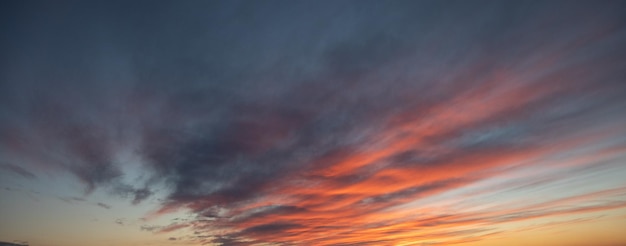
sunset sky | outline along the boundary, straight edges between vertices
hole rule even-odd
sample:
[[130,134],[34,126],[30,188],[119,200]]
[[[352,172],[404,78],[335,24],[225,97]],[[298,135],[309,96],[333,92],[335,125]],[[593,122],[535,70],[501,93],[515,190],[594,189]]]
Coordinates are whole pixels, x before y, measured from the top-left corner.
[[0,242],[27,243],[31,246],[214,246],[443,245],[480,246],[626,246],[626,1],[343,1],[55,1],[10,1],[0,1]]

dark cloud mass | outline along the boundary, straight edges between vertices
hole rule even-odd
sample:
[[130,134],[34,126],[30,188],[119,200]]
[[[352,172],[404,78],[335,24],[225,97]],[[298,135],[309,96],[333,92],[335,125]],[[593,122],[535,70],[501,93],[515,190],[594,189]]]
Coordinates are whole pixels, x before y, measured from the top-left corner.
[[[437,238],[433,245],[475,240],[496,231],[486,227],[470,231],[454,225],[479,225],[626,206],[616,201],[562,208],[561,203],[528,205],[497,210],[400,216],[404,205],[502,175],[508,170],[526,168],[557,155],[614,157],[623,153],[626,140],[626,62],[626,4],[618,1],[550,1],[546,2],[472,1],[259,1],[193,1],[11,2],[2,3],[0,94],[0,162],[0,170],[36,180],[36,170],[71,174],[84,185],[86,193],[102,188],[137,205],[159,192],[166,192],[159,214],[181,208],[190,210],[195,219],[170,226],[141,226],[141,230],[163,233],[186,228],[199,232],[198,237],[168,238],[226,245],[251,245],[264,242],[303,245],[384,245],[403,240]],[[129,182],[127,168],[139,169],[144,178]],[[624,195],[624,189],[588,198]],[[501,189],[532,186],[530,180]],[[125,154],[137,157],[133,163],[124,160]],[[167,187],[166,191],[152,188],[158,185]],[[108,209],[112,206],[98,202],[98,206]],[[410,228],[425,228],[421,234]]]

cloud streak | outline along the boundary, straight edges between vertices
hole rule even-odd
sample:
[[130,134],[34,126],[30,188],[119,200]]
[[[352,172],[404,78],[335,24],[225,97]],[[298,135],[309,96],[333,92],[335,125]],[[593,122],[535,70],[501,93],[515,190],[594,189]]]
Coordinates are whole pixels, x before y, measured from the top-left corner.
[[24,178],[31,179],[37,178],[36,177],[36,175],[29,171],[19,166],[14,165],[10,164],[0,164],[0,169],[16,174]]

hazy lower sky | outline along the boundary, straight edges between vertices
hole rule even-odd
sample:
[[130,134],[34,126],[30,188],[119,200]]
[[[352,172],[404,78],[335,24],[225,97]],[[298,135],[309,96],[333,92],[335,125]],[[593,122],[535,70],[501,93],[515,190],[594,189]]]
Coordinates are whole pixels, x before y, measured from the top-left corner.
[[106,1],[9,1],[0,2],[0,241],[26,243],[32,246],[287,245],[313,245],[619,246],[626,245],[626,16],[626,1]]

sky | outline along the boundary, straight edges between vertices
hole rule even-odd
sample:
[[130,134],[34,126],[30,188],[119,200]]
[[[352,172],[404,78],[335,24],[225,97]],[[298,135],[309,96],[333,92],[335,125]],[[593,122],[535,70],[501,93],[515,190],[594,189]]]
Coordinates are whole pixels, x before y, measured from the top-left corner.
[[600,246],[626,246],[626,1],[303,1],[6,1],[0,4],[0,241],[42,246],[279,245],[327,245]]

